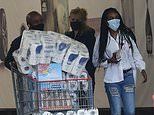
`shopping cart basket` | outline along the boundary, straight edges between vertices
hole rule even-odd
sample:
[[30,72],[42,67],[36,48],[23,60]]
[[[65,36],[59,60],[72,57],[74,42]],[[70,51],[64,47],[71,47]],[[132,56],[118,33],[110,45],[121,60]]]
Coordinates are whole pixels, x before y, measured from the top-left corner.
[[12,66],[12,73],[14,89],[17,112],[17,115],[30,115],[36,113],[40,113],[44,111],[56,112],[61,111],[73,110],[76,111],[83,108],[86,109],[90,109],[94,107],[93,104],[93,97],[92,82],[91,78],[87,78],[81,79],[83,78],[77,79],[62,80],[42,81],[38,81],[32,77],[28,75],[21,74],[17,69]]
[[31,76],[25,75],[19,72],[15,67],[11,65],[12,77],[14,90],[14,94],[15,98],[16,106],[17,115],[29,115],[31,114],[39,111],[38,100],[38,95],[37,82],[35,78],[34,80]]

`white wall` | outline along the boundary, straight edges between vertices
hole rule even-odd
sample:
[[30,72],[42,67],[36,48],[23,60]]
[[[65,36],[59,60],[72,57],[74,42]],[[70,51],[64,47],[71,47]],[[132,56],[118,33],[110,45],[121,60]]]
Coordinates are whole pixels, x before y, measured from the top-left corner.
[[69,2],[69,12],[72,8],[73,9],[77,7],[79,7],[87,9],[88,14],[88,18],[94,18],[101,17],[102,13],[104,10],[105,9],[109,7],[114,7],[118,9],[120,11],[121,11],[121,7],[119,6],[121,6],[120,2],[121,4],[120,0],[68,0]]
[[[12,40],[19,35],[20,31],[21,24],[23,23],[27,24],[25,22],[25,18],[27,13],[33,10],[39,11],[40,13],[41,9],[40,0],[0,0],[0,8],[4,8],[5,10],[7,22],[8,37],[9,47]],[[11,108],[15,107],[14,100],[13,86],[12,84],[11,73],[7,69],[0,66],[0,108]]]
[[[134,0],[135,19],[135,33],[137,40],[139,48],[141,52],[146,63],[146,69],[148,76],[148,82],[145,84],[143,84],[141,83],[143,79],[140,73],[138,76],[138,80],[136,90],[136,102],[137,106],[142,107],[152,107],[154,102],[152,99],[152,95],[154,94],[154,70],[153,72],[154,64],[154,59],[153,55],[148,55],[146,51],[146,39],[145,28],[146,10],[146,1],[144,0]],[[154,6],[154,0],[148,0],[149,2],[149,11],[151,15],[151,22],[153,38],[154,39]],[[153,54],[154,52],[154,42],[153,44]]]
[[10,1],[6,0],[0,0],[0,8],[4,8],[5,10],[7,20],[7,24],[8,32],[9,44],[14,38],[14,37],[18,36],[20,31],[20,27],[23,22],[26,24],[25,22],[25,18],[27,13],[33,10],[39,11],[39,12],[41,11],[40,4],[40,0],[8,0]]

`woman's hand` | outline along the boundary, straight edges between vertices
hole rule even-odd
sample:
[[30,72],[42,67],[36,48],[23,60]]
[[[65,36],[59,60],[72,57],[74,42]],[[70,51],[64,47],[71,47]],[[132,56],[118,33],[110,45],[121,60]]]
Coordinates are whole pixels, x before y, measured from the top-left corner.
[[147,74],[145,70],[142,70],[141,73],[144,79],[142,83],[148,82],[147,81]]
[[107,63],[112,63],[116,64],[121,60],[117,60],[116,57],[116,53],[113,53],[113,57],[107,60],[109,62]]

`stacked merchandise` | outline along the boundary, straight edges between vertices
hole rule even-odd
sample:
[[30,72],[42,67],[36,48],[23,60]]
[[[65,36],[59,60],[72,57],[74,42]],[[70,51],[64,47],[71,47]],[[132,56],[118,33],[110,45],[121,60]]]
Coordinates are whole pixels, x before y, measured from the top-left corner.
[[87,47],[83,44],[68,37],[64,35],[60,34],[50,31],[43,31],[25,30],[23,33],[22,39],[21,41],[20,48],[16,51],[13,54],[18,66],[19,71],[22,73],[27,74],[31,74],[35,73],[36,68],[34,68],[38,65],[43,64],[49,64],[54,63],[61,64],[62,69],[63,71],[76,76],[80,76],[83,71],[85,70],[85,66],[89,58],[89,55]]
[[[99,115],[98,109],[92,109],[84,110],[86,109],[81,109],[76,112],[77,111],[66,111],[66,114],[62,113],[63,112],[58,112],[54,114],[55,115]],[[53,115],[51,112],[44,112],[43,115]]]
[[[88,50],[85,45],[68,37],[67,36],[50,31],[24,30],[21,42],[20,47],[18,50],[13,53],[13,55],[17,64],[18,69],[21,73],[30,75],[35,79],[39,81],[39,92],[41,103],[40,101],[39,107],[43,110],[48,110],[65,109],[61,107],[65,107],[67,109],[75,108],[79,108],[79,102],[78,98],[80,93],[76,90],[81,90],[86,92],[88,89],[88,83],[85,79],[89,76],[88,75],[85,69],[85,66],[89,58],[89,55]],[[77,81],[76,81],[71,79],[82,79]]]

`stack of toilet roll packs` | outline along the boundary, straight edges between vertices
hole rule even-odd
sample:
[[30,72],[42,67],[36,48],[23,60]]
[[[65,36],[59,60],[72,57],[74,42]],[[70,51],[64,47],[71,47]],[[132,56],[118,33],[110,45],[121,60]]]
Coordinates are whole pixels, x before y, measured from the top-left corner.
[[40,51],[41,54],[40,63],[45,64],[50,64],[51,62],[51,58],[54,57],[56,48],[56,43],[57,39],[54,37],[53,37],[49,34],[42,34],[41,39],[42,47],[43,45],[41,52]]
[[66,36],[55,32],[49,31],[26,30],[25,30],[23,33],[21,41],[20,48],[14,54],[15,61],[17,62],[18,67],[21,72],[27,74],[31,74],[33,70],[32,67],[37,65],[40,64],[60,63],[62,66],[62,70],[68,73],[72,74],[76,76],[80,76],[81,72],[85,69],[85,66],[89,58],[89,55],[87,47],[83,44],[70,38]]
[[32,66],[26,62],[25,58],[21,56],[23,55],[19,54],[19,51],[18,50],[14,52],[13,55],[17,65],[19,71],[24,74],[32,74],[33,70]]
[[56,43],[56,46],[54,51],[55,51],[53,58],[52,56],[52,61],[56,63],[62,63],[64,57],[67,51],[71,44],[71,42],[66,40],[67,39],[61,38],[59,38]]

